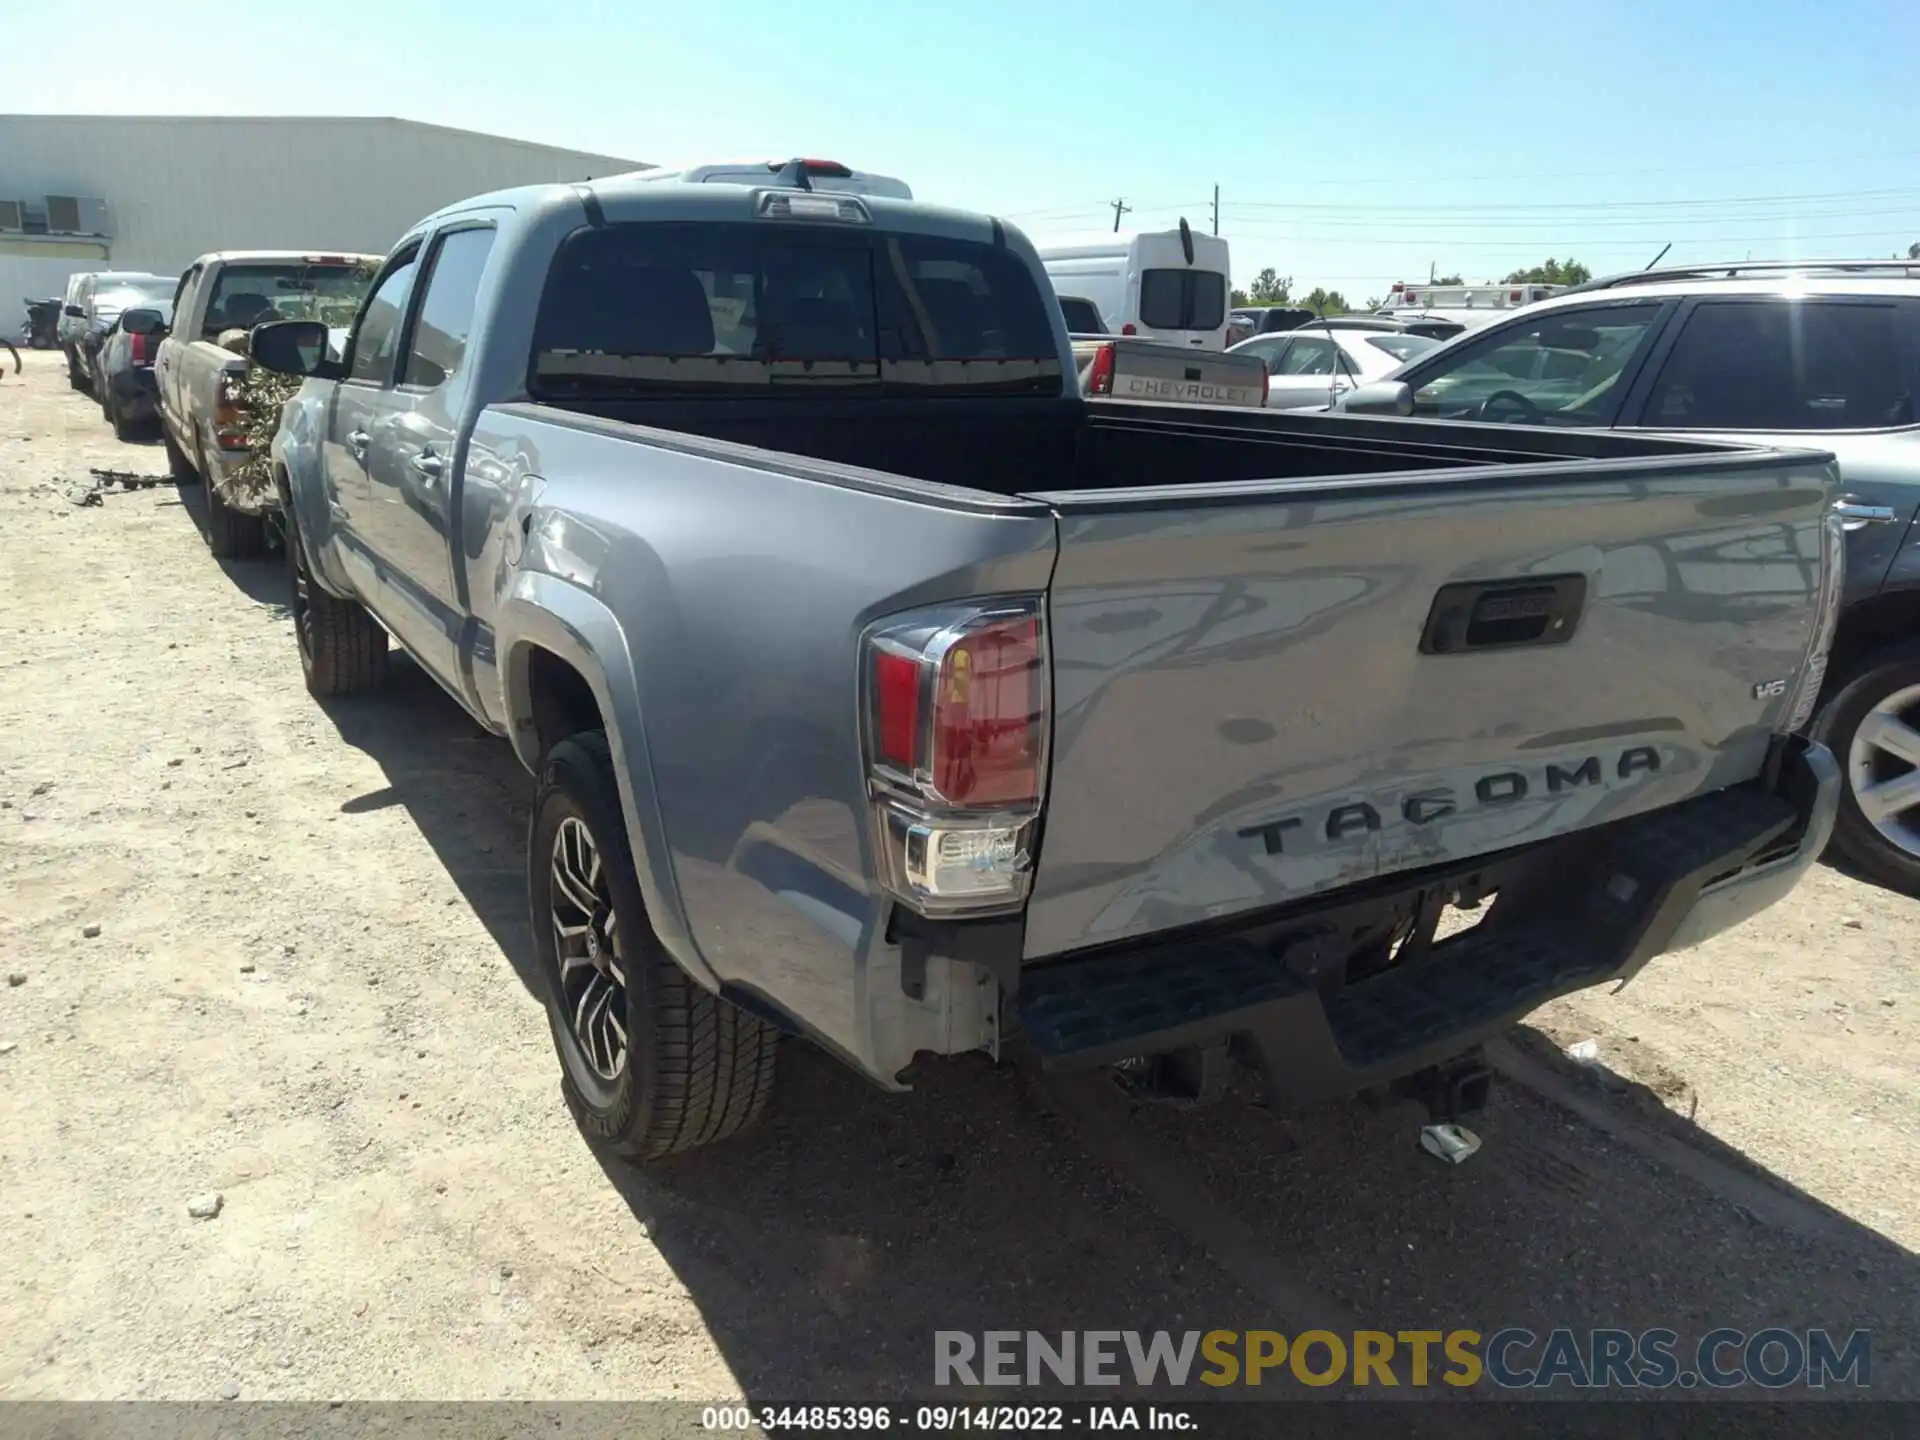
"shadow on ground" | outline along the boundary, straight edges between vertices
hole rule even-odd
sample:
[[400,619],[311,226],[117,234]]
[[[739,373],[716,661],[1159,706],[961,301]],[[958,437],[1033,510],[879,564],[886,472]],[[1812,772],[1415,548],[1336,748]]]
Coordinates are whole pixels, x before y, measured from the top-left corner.
[[[930,1394],[935,1330],[1292,1329],[1303,1317],[1284,1312],[1302,1287],[1366,1328],[1496,1331],[1507,1326],[1677,1330],[1684,1367],[1697,1337],[1714,1327],[1872,1330],[1872,1392],[1883,1399],[1920,1390],[1909,1345],[1920,1315],[1920,1268],[1911,1254],[1754,1166],[1645,1095],[1591,1091],[1590,1100],[1636,1129],[1703,1157],[1706,1174],[1683,1173],[1529,1088],[1505,1084],[1479,1126],[1485,1145],[1470,1163],[1449,1169],[1418,1150],[1415,1112],[1343,1105],[1300,1116],[1262,1107],[1244,1090],[1209,1111],[1176,1112],[1109,1102],[1096,1134],[1050,1084],[978,1056],[928,1065],[912,1095],[886,1096],[807,1047],[790,1043],[775,1111],[754,1135],[644,1175],[610,1160],[605,1174],[690,1292],[740,1385],[755,1400]],[[387,690],[328,706],[342,737],[381,764],[388,786],[348,806],[403,805],[529,988],[538,993],[518,867],[532,785],[504,743],[485,735],[415,667],[400,663]],[[1537,1067],[1565,1066],[1555,1049],[1523,1029],[1516,1040]],[[1152,1175],[1108,1166],[1121,1131]],[[1286,1380],[1255,1394],[1302,1394]],[[1556,1084],[1590,1083],[1563,1067]]]
[[[255,604],[267,607],[276,615],[290,614],[290,587],[284,553],[275,537],[269,553],[255,560],[210,559],[227,577],[237,590]],[[175,482],[174,488],[180,503],[192,521],[202,544],[206,544],[209,531],[206,488],[201,482]]]

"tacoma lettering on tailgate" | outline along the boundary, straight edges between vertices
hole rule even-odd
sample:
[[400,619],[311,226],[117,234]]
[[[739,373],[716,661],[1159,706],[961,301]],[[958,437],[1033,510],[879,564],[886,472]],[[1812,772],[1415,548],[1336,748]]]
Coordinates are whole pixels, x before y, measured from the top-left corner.
[[1285,853],[1285,837],[1292,831],[1323,834],[1328,842],[1379,831],[1389,819],[1421,827],[1465,809],[1483,809],[1513,804],[1534,795],[1556,795],[1584,787],[1602,787],[1608,778],[1625,782],[1637,774],[1658,772],[1662,764],[1658,751],[1652,746],[1634,746],[1609,755],[1590,755],[1575,761],[1550,762],[1536,769],[1505,768],[1480,775],[1466,791],[1448,787],[1435,787],[1404,794],[1395,805],[1390,799],[1377,804],[1365,799],[1349,801],[1308,814],[1288,816],[1235,831],[1239,837],[1258,841],[1267,855]]

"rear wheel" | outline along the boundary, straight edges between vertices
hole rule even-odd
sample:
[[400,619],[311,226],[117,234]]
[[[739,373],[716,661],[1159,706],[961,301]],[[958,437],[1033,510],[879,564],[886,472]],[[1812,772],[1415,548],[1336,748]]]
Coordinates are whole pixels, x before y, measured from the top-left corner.
[[1832,750],[1844,770],[1846,780],[1832,846],[1859,871],[1888,886],[1920,895],[1920,643],[1908,643],[1865,658],[1823,707],[1814,734]]
[[80,367],[75,351],[68,347],[65,351],[70,386],[74,389],[84,391],[86,387],[86,382],[84,374]]
[[386,631],[358,601],[334,596],[315,583],[289,506],[283,513],[290,586],[290,604],[303,671],[309,692],[319,697],[336,696],[376,688],[386,677],[390,641]]
[[255,559],[265,554],[268,547],[268,534],[263,518],[234,509],[222,498],[219,484],[210,482],[207,486],[208,539],[210,551],[218,559]]
[[663,949],[650,928],[617,798],[617,782],[605,733],[591,731],[558,743],[545,760],[531,828],[528,862],[531,918],[545,982],[547,1006],[569,1108],[589,1140],[640,1164],[727,1139],[761,1115],[772,1092],[779,1032],[695,983]]

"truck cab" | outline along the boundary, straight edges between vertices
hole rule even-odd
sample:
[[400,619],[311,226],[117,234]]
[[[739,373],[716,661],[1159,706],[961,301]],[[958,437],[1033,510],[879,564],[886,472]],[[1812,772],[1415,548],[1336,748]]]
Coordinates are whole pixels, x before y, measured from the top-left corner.
[[262,553],[268,541],[263,519],[272,507],[270,490],[235,484],[250,454],[239,402],[239,387],[250,366],[246,355],[222,338],[248,334],[255,325],[290,319],[316,319],[335,326],[348,324],[381,257],[357,254],[262,250],[201,255],[183,274],[174,293],[171,331],[159,346],[155,364],[159,416],[171,472],[177,480],[203,479],[208,485],[209,545],[216,557],[241,559]]

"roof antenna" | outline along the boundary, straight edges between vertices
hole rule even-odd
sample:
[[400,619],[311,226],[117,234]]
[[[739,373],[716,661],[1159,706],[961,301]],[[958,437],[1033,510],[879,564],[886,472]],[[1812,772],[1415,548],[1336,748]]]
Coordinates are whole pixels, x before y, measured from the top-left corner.
[[1188,222],[1184,216],[1180,218],[1178,228],[1184,257],[1188,266],[1193,266],[1195,256],[1193,236]]
[[810,192],[813,188],[807,173],[807,162],[800,158],[795,158],[778,168],[776,173],[772,178],[772,184],[785,188],[794,188]]
[[1316,287],[1322,297],[1318,313],[1322,328],[1329,343],[1330,355],[1329,386],[1327,411],[1333,412],[1338,392],[1336,388],[1346,361],[1325,312],[1325,292],[1323,288]]
[[1644,269],[1646,271],[1651,271],[1672,247],[1672,242],[1668,242],[1663,248]]

